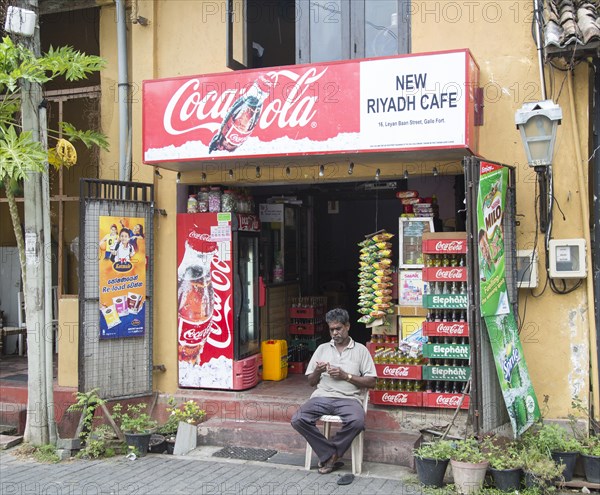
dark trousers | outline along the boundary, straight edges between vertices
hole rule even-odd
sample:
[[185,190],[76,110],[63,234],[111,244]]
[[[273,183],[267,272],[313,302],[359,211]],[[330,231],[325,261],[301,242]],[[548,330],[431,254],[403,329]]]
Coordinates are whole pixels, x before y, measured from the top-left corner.
[[[322,464],[332,457],[336,453],[338,457],[342,457],[357,435],[364,430],[365,416],[363,405],[355,399],[344,399],[320,397],[314,397],[305,402],[292,417],[291,426],[302,435],[311,446]],[[326,439],[322,432],[316,427],[316,422],[323,415],[339,415],[343,421],[342,426],[331,439]]]

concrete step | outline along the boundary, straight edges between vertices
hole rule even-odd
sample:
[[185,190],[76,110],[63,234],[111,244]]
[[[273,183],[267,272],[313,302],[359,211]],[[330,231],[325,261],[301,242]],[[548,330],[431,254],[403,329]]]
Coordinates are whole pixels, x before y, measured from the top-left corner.
[[[302,436],[295,431],[288,422],[264,421],[230,421],[217,418],[211,418],[198,426],[198,445],[251,447],[258,448],[268,448],[283,452],[299,454],[305,451],[306,443]],[[420,437],[419,432],[413,432],[394,430],[371,429],[367,426],[365,437],[364,460],[368,462],[386,463],[412,467],[412,449],[418,444]]]
[[23,434],[25,430],[25,426],[27,410],[27,406],[23,404],[0,402],[0,424],[15,427],[17,434]]
[[17,436],[0,434],[0,450],[5,450],[21,443],[23,439],[23,436]]

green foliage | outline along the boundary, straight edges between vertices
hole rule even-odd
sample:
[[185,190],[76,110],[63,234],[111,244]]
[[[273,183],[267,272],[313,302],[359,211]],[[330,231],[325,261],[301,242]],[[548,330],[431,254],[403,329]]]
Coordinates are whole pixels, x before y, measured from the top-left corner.
[[521,456],[519,443],[511,441],[504,442],[491,438],[486,438],[483,443],[481,448],[490,464],[490,467],[494,469],[501,470],[514,469],[522,467],[523,463]]
[[180,421],[195,425],[201,423],[206,418],[206,411],[201,408],[198,403],[192,400],[189,400],[178,406],[176,401],[172,396],[167,400],[168,406],[166,409],[169,414],[168,420],[157,429],[158,433],[168,436],[175,435]]
[[56,447],[51,444],[47,444],[38,447],[33,451],[33,456],[38,462],[49,463],[56,463],[60,462],[60,459],[56,452]]
[[129,433],[148,433],[157,426],[157,422],[144,412],[147,406],[144,402],[139,404],[128,404],[127,407],[126,412],[122,412],[122,404],[116,404],[113,408],[113,417],[120,425],[121,431]]
[[596,456],[600,456],[600,437],[594,435],[591,436],[582,443],[581,453],[588,455]]
[[478,441],[473,438],[469,438],[454,442],[454,449],[450,458],[453,460],[462,462],[477,463],[485,462],[487,460],[481,449]]
[[564,465],[555,463],[550,456],[543,451],[539,450],[533,445],[522,450],[521,455],[524,470],[532,475],[536,483],[540,485],[544,485],[552,483],[562,476]]
[[[91,72],[99,71],[106,63],[99,57],[84,54],[68,46],[53,48],[39,58],[30,49],[19,43],[15,44],[9,37],[4,37],[0,44],[0,92],[4,96],[0,101],[0,182],[8,178],[14,180],[26,179],[31,171],[40,172],[44,170],[48,154],[37,140],[33,140],[30,132],[20,132],[19,111],[21,107],[20,92],[23,83],[37,83],[42,84],[53,80],[61,76],[70,81],[85,79]],[[69,124],[61,123],[63,134],[71,140],[79,140],[87,146],[96,145],[107,149],[107,139],[101,134],[93,131],[79,131]]]
[[98,395],[98,388],[95,388],[88,392],[78,392],[74,393],[77,402],[73,404],[66,410],[69,412],[83,412],[83,425],[82,430],[79,436],[83,444],[85,444],[92,429],[93,419],[97,408],[100,407],[107,402]]
[[522,440],[524,446],[529,449],[536,449],[548,456],[552,452],[569,452],[581,450],[581,443],[574,437],[569,434],[564,428],[557,424],[546,423],[544,424],[535,426],[531,428],[523,435]]
[[415,457],[420,458],[443,460],[450,459],[452,452],[453,454],[454,447],[452,442],[447,440],[439,440],[429,443],[424,443],[413,451]]
[[87,459],[92,459],[112,457],[115,455],[114,443],[116,438],[114,432],[110,426],[106,425],[101,425],[92,430],[84,447],[77,455],[77,457]]

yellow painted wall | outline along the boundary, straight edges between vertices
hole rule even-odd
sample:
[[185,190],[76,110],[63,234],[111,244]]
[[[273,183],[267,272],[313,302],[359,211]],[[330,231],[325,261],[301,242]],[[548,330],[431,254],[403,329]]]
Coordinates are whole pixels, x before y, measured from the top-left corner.
[[62,387],[78,387],[78,335],[79,313],[78,299],[74,297],[72,298],[61,298],[59,301],[59,316],[57,337],[58,359],[58,373],[57,375],[58,385]]
[[[469,48],[480,67],[480,82],[484,90],[484,125],[480,129],[480,154],[485,158],[517,167],[518,248],[529,248],[536,242],[540,253],[541,287],[533,292],[538,295],[545,282],[543,246],[543,235],[535,233],[535,176],[526,164],[523,148],[514,123],[515,112],[524,102],[542,99],[536,51],[531,34],[531,2],[447,2],[413,1],[412,6],[412,53]],[[161,169],[159,178],[151,167],[141,163],[141,86],[142,80],[226,71],[225,62],[225,1],[195,2],[184,0],[136,1],[137,14],[148,19],[149,25],[129,24],[133,127],[133,180],[155,183],[156,207],[166,211],[167,216],[157,216],[155,223],[155,241],[154,362],[166,366],[167,372],[155,375],[155,388],[171,393],[177,388],[176,321],[174,308],[176,295],[176,262],[175,239],[176,189],[174,173]],[[520,290],[520,306],[523,323],[521,335],[530,372],[539,400],[548,397],[546,417],[559,418],[568,415],[571,395],[587,401],[589,356],[588,309],[584,286],[568,296],[553,295],[548,286],[537,299],[527,290]],[[578,66],[573,79],[576,109],[570,105],[564,72],[546,70],[548,95],[563,108],[563,121],[558,133],[554,167],[556,198],[565,215],[565,221],[555,207],[553,238],[582,237],[583,228],[579,195],[588,193],[579,189],[571,120],[572,111],[579,126],[580,147],[585,158],[588,139],[588,68],[583,64]],[[118,178],[118,124],[116,30],[114,7],[103,7],[101,17],[101,55],[109,61],[102,75],[102,128],[110,137],[111,151],[101,156],[101,178]],[[397,160],[384,162],[368,157],[357,157],[352,179],[372,178],[377,168],[381,168],[381,179],[398,178],[405,168],[412,174],[430,174],[433,166],[441,167],[439,162],[410,162],[399,168]],[[318,166],[326,161],[326,178],[347,179],[347,158],[322,160],[311,158],[294,160],[293,179],[300,181],[318,181]],[[257,182],[252,172],[257,164],[263,167],[262,181],[282,182],[291,180],[284,176],[285,163],[251,163],[246,171],[235,169],[236,177],[247,177],[247,182]],[[207,182],[222,182],[229,165],[218,164],[209,172]],[[461,169],[459,158],[442,162],[442,172],[455,173]],[[184,174],[182,182],[199,183],[200,172]]]

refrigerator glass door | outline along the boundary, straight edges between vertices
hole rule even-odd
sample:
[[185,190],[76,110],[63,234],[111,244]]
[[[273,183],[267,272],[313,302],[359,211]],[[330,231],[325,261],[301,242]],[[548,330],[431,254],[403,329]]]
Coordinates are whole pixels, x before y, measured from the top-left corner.
[[234,282],[234,292],[235,296],[234,307],[235,328],[237,337],[235,357],[236,361],[260,352],[260,330],[258,318],[259,311],[258,304],[258,235],[241,232],[237,232],[237,270]]

